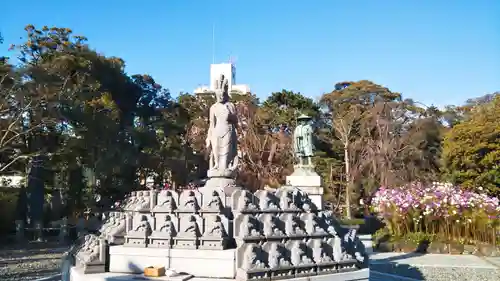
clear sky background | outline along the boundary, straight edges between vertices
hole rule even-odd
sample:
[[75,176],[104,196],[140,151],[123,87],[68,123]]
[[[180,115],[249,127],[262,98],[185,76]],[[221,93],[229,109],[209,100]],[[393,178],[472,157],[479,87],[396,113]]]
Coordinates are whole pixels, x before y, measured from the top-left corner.
[[31,0],[15,1],[7,0],[1,3],[0,29],[6,41],[0,48],[0,55],[5,55],[9,44],[20,42],[24,25],[70,27],[76,34],[87,36],[92,47],[105,55],[122,57],[126,62],[128,74],[148,73],[175,95],[182,91],[190,92],[199,85],[209,83],[209,65],[212,61],[212,27],[215,23],[215,62],[227,62],[230,56],[237,57],[237,83],[250,84],[251,90],[261,98],[284,88],[300,92],[317,99],[322,93],[331,91],[335,83],[340,81],[368,79],[428,105],[460,104],[467,99],[500,90],[500,1],[496,0],[398,0],[362,0],[356,1],[334,0],[105,0],[68,1],[56,0],[35,1]]

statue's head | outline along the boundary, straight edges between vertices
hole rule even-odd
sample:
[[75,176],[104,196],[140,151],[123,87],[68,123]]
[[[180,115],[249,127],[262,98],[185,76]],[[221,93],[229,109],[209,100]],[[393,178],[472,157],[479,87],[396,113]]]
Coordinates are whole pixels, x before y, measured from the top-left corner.
[[228,89],[228,81],[222,73],[220,76],[220,79],[216,81],[216,88],[215,93],[217,102],[222,103],[224,103],[228,101],[229,100]]

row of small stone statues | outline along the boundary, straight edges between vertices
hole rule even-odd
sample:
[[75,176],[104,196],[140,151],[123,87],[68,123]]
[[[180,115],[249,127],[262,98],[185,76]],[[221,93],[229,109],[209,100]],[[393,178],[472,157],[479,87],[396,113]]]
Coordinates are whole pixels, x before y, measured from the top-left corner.
[[328,237],[339,235],[340,227],[329,212],[309,213],[263,213],[256,215],[249,213],[240,213],[236,215],[232,230],[228,218],[222,214],[207,213],[202,215],[185,213],[164,213],[144,214],[138,213],[134,216],[130,213],[112,212],[99,231],[103,237],[113,244],[128,244],[132,241],[134,246],[143,247],[155,244],[159,247],[169,247],[173,244],[168,241],[175,237],[182,237],[188,239],[205,238],[209,240],[226,240],[231,237],[241,241],[270,240],[274,239],[281,240],[287,238]]
[[142,191],[132,192],[128,198],[126,198],[122,204],[121,209],[125,211],[148,212],[187,212],[191,213],[204,212],[221,212],[225,207],[230,207],[233,212],[307,212],[317,209],[306,194],[297,189],[285,187],[279,189],[275,192],[260,190],[253,194],[244,190],[237,190],[232,193],[230,197],[230,202],[226,202],[226,194],[221,190],[199,189],[202,191],[196,190],[184,190],[179,193],[173,190],[151,191]]
[[105,239],[94,234],[86,234],[81,236],[77,242],[73,246],[70,250],[70,253],[74,256],[75,260],[75,266],[81,270],[85,273],[100,273],[105,272],[105,266],[107,257],[106,252],[107,243],[106,243]]
[[[99,230],[100,236],[112,244],[125,244],[126,246],[170,248],[170,247],[187,248],[197,248],[197,246],[213,249],[225,249],[229,235],[229,222],[226,216],[221,214],[205,213],[202,216],[198,214],[180,213],[176,214],[172,213],[157,213],[149,214],[117,212],[111,212],[108,218]],[[202,240],[201,244],[198,240]]]
[[297,239],[319,237],[332,237],[341,235],[344,231],[329,211],[321,211],[316,213],[283,213],[279,214],[271,213],[263,213],[258,215],[241,213],[236,216],[234,220],[234,236],[237,240],[246,241],[252,241],[265,239],[268,240],[282,240],[285,238],[293,238]]
[[329,238],[314,238],[310,239],[306,242],[299,240],[290,240],[285,243],[274,241],[268,241],[264,243],[247,243],[240,245],[237,249],[237,274],[240,279],[251,279],[269,277],[299,277],[318,274],[324,274],[346,270],[349,270],[364,266],[366,258],[363,251],[359,246],[362,243],[357,239],[355,230],[349,230],[342,239],[339,235]]

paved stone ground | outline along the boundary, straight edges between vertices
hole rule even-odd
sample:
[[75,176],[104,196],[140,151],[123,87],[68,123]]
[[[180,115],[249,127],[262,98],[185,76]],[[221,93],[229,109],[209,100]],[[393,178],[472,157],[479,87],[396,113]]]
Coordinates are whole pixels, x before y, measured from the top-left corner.
[[[445,281],[496,281],[500,280],[500,258],[485,258],[469,255],[448,255],[428,254],[424,255],[418,254],[386,253],[376,253],[371,256],[371,262],[370,269],[374,271],[393,274],[418,280]],[[401,281],[405,280],[402,277]]]
[[[428,255],[393,253],[375,253],[370,256],[371,263],[370,267],[373,272],[370,280],[403,281],[420,280],[443,281],[479,281],[500,280],[500,258],[484,258],[468,255],[448,255],[426,254]],[[32,243],[28,244],[13,244],[0,247],[0,281],[34,280],[58,274],[61,270],[61,258],[68,248],[55,243]],[[398,275],[407,278],[397,278]],[[383,275],[385,273],[393,276]]]
[[25,244],[17,244],[3,245],[0,249],[0,280],[5,281],[14,281],[35,280],[41,278],[55,275],[60,273],[61,259],[68,247],[62,246],[56,243],[27,243]]

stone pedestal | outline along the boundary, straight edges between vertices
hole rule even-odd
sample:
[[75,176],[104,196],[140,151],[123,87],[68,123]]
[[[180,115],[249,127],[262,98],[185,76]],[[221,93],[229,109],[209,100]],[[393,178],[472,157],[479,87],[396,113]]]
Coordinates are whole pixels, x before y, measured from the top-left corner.
[[296,165],[292,174],[286,177],[286,184],[293,187],[297,188],[307,193],[311,200],[316,206],[319,209],[323,209],[323,194],[324,190],[321,184],[321,177],[314,171],[314,167],[310,165]]
[[236,186],[235,179],[233,171],[225,170],[209,170],[207,173],[208,179],[203,189],[207,189],[211,190],[222,191],[229,196],[236,190],[240,190],[241,187]]

